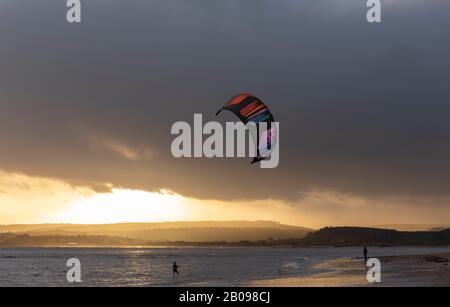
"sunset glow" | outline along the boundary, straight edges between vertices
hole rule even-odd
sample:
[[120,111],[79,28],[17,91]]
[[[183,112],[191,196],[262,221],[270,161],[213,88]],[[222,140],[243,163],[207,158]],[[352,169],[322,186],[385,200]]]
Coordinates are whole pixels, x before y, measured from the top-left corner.
[[61,213],[56,214],[55,221],[61,221],[80,224],[89,223],[107,223],[130,222],[157,222],[184,219],[185,204],[182,197],[164,191],[158,192],[150,192],[122,189],[114,189],[109,193],[95,194],[95,195],[75,200],[68,203]]
[[[287,224],[318,228],[329,225],[373,225],[398,222],[407,223],[420,217],[422,223],[443,222],[450,209],[444,206],[439,215],[426,209],[426,199],[419,202],[413,199],[404,199],[395,197],[371,199],[349,194],[338,193],[334,191],[318,190],[306,194],[296,202],[288,202],[280,199],[242,200],[229,201],[213,199],[200,199],[178,194],[170,190],[147,191],[115,187],[111,187],[110,191],[99,192],[89,187],[73,185],[57,179],[30,176],[19,173],[11,173],[0,170],[0,202],[2,209],[0,224],[63,223],[92,224],[138,222],[197,221],[270,220]],[[386,204],[396,204],[391,207],[386,208]],[[411,204],[415,204],[414,210],[410,209]],[[327,210],[331,206],[336,210]]]

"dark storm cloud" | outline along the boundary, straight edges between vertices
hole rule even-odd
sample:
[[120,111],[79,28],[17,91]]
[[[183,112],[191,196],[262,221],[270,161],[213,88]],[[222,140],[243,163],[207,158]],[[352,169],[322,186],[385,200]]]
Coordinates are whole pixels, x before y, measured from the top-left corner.
[[[82,24],[70,25],[65,22],[65,1],[7,1],[0,3],[0,168],[97,186],[106,182],[120,186],[147,189],[168,188],[185,195],[206,198],[283,198],[294,200],[311,189],[327,189],[369,196],[404,195],[411,197],[449,197],[450,175],[450,58],[449,1],[384,1],[382,24],[367,24],[365,1],[356,0],[282,1],[187,0],[129,1],[105,0],[83,1]],[[281,126],[281,162],[277,169],[260,169],[249,164],[249,159],[173,159],[170,153],[170,127],[176,121],[192,121],[194,113],[204,113],[204,121],[215,120],[214,113],[230,96],[242,91],[254,93],[268,103]],[[220,119],[234,119],[229,114]]]

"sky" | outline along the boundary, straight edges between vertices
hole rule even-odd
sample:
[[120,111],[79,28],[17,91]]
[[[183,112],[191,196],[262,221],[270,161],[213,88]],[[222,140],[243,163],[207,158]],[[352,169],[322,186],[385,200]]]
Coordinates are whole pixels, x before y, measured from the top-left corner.
[[[49,0],[1,0],[0,5],[0,223],[97,222],[188,220],[248,220],[269,219],[291,224],[318,228],[327,225],[370,225],[394,223],[450,223],[450,21],[448,14],[450,3],[446,0],[382,0],[382,23],[370,25],[366,20],[367,8],[363,0],[226,0],[174,0],[130,1],[108,0],[82,1],[82,24],[67,24],[65,1]],[[280,165],[273,169],[260,169],[247,159],[174,158],[170,153],[172,124],[178,121],[193,122],[193,113],[202,113],[204,121],[217,120],[215,113],[230,97],[241,92],[253,93],[264,101],[280,124]],[[236,120],[232,115],[222,113],[220,122]]]

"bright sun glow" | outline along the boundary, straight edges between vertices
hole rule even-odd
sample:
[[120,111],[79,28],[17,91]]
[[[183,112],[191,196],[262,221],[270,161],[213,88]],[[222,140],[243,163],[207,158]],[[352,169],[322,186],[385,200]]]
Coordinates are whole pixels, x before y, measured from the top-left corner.
[[148,192],[135,190],[121,189],[113,189],[111,193],[98,194],[90,196],[70,202],[66,208],[55,217],[55,220],[71,223],[114,223],[127,221],[128,222],[155,222],[177,220],[181,220],[184,216],[184,201],[181,196],[164,191],[158,192]]
[[120,188],[116,187],[106,193],[99,193],[88,187],[75,186],[56,179],[29,176],[22,174],[10,173],[0,170],[0,224],[58,223],[99,224],[137,222],[195,221],[257,220],[276,220],[289,224],[300,224],[309,226],[305,218],[305,212],[301,216],[295,207],[278,201],[268,200],[248,201],[229,201],[191,198],[164,190],[153,192]]

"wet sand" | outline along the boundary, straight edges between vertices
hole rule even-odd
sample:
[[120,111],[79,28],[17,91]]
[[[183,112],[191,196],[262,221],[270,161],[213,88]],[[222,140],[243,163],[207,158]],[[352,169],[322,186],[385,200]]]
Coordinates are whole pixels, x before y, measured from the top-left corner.
[[366,277],[367,271],[363,259],[355,259],[343,258],[325,262],[315,265],[312,268],[316,273],[299,277],[294,277],[264,280],[261,280],[250,283],[249,286],[292,287],[336,287],[340,286],[353,287],[367,287],[378,286],[395,287],[424,286],[428,287],[437,286],[450,286],[450,254],[433,254],[429,255],[390,256],[378,257],[381,262],[381,282],[372,284],[368,282]]

